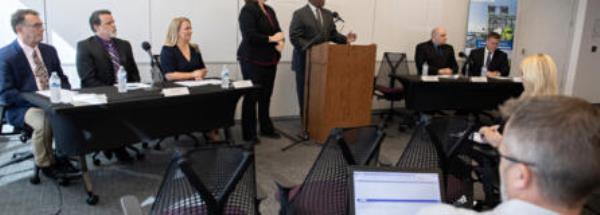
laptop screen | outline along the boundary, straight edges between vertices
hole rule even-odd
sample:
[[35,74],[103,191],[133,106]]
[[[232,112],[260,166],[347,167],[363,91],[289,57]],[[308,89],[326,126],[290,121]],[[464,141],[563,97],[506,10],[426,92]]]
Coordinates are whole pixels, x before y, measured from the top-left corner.
[[442,202],[442,194],[439,173],[400,172],[398,171],[373,171],[353,170],[352,173],[353,198],[354,214],[358,215],[375,214],[416,214],[421,208],[440,203]]

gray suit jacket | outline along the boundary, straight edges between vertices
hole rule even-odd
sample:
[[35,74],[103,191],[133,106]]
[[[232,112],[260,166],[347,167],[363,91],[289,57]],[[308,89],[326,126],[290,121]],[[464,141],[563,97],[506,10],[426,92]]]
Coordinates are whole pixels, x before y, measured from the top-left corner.
[[305,48],[310,48],[311,46],[330,41],[341,44],[347,43],[346,37],[337,31],[333,18],[333,13],[326,9],[322,9],[323,28],[321,30],[318,26],[317,19],[309,5],[306,6],[299,9],[294,12],[290,27],[290,40],[294,47],[292,63],[292,69],[295,71],[304,71],[306,52]]

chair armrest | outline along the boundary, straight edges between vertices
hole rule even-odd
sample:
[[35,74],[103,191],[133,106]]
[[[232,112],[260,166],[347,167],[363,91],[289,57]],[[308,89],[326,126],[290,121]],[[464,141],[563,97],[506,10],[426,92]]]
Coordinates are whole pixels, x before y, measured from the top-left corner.
[[134,196],[130,195],[126,195],[128,196],[121,197],[120,201],[123,212],[124,215],[141,215],[143,214],[139,200]]

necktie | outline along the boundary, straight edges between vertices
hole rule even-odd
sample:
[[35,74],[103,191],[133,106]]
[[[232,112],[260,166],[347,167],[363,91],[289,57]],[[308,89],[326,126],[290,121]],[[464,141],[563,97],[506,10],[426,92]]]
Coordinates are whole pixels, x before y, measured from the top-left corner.
[[121,65],[120,66],[120,61],[118,52],[114,46],[112,42],[108,43],[108,53],[111,59],[112,65],[113,63],[113,67],[115,74],[115,83],[116,81],[116,77],[117,77],[116,73],[117,73]]
[[317,17],[317,21],[319,26],[318,26],[321,30],[323,27],[323,23],[322,16],[320,8],[317,8],[316,11]]
[[436,50],[437,50],[438,55],[443,56],[442,46],[441,48],[441,46],[437,46]]
[[485,67],[488,68],[490,63],[491,63],[492,57],[492,53],[488,51],[488,55],[485,62]]
[[34,73],[36,81],[37,87],[38,85],[39,90],[46,90],[49,88],[48,81],[48,74],[47,69],[35,50],[34,51],[32,57],[33,57],[34,63],[35,64]]

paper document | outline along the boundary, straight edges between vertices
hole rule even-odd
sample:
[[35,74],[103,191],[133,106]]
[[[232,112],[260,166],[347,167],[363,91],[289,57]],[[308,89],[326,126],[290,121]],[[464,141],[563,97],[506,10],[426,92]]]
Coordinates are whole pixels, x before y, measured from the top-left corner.
[[[127,90],[136,90],[140,89],[149,88],[151,87],[151,85],[144,83],[127,83],[126,88],[127,86]],[[118,87],[116,83],[114,86],[117,87]]]
[[189,81],[184,81],[174,82],[177,84],[181,86],[189,87],[193,87],[209,85],[221,85],[221,80],[215,79],[207,79],[207,80]]
[[[73,97],[78,94],[78,92],[69,90],[61,89],[61,94],[60,99],[61,97],[61,103],[69,103],[71,102]],[[50,90],[45,90],[41,91],[37,91],[36,93],[40,95],[44,96],[50,99],[51,95]]]
[[108,102],[107,97],[105,94],[78,94],[73,97],[71,104],[75,106],[96,105],[105,104]]

